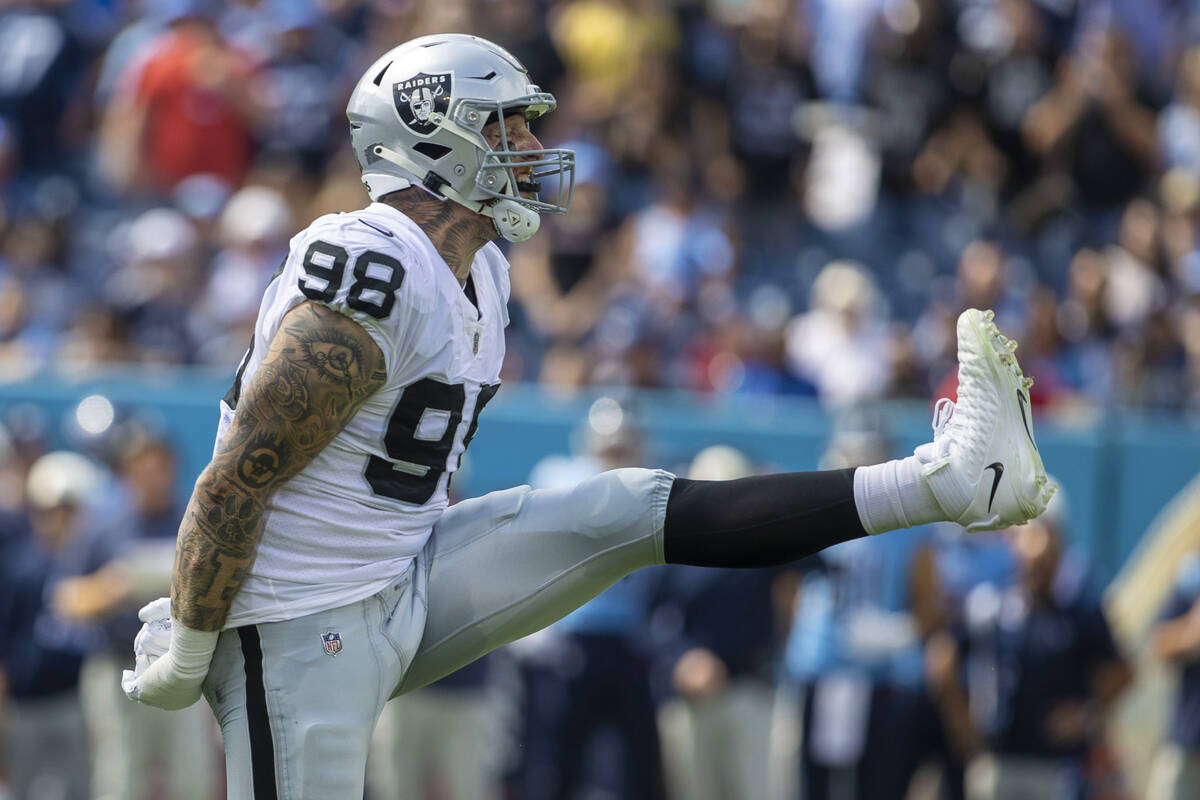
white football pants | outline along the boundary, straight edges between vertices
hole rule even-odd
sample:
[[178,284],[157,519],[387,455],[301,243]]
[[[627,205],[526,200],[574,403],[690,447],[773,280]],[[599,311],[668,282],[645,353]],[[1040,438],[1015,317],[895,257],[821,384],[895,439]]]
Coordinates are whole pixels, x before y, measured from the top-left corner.
[[221,634],[204,690],[221,727],[225,746],[229,799],[234,800],[361,798],[371,733],[387,699],[426,685],[501,645],[543,628],[586,602],[620,578],[641,567],[663,563],[663,523],[673,475],[663,471],[625,469],[606,472],[569,489],[530,490],[526,485],[458,503],[446,510],[423,551],[391,586],[363,601],[300,618],[228,630]]

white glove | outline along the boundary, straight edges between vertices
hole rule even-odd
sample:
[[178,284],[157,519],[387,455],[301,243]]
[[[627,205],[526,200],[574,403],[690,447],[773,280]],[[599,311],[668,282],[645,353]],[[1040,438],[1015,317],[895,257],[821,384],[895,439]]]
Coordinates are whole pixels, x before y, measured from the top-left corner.
[[138,618],[145,623],[135,639],[134,645],[135,657],[142,656],[148,657],[150,663],[166,653],[170,644],[171,622],[171,601],[169,597],[161,597],[143,607],[139,612]]
[[139,612],[138,617],[144,624],[135,638],[134,645],[135,665],[133,671],[125,670],[122,676],[122,688],[128,694],[136,681],[152,663],[167,652],[169,648],[171,630],[170,597],[162,597],[144,606]]
[[219,633],[192,630],[170,617],[170,598],[159,598],[141,609],[138,617],[145,623],[134,642],[135,669],[123,671],[121,683],[123,691],[131,699],[169,710],[183,709],[199,699]]

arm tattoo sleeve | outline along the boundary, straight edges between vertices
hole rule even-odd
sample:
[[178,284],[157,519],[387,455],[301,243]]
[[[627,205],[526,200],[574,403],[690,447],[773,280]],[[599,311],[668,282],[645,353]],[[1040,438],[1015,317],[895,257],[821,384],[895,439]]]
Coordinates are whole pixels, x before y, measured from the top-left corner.
[[344,427],[370,395],[382,386],[386,376],[383,356],[373,339],[354,320],[324,306],[305,302],[286,314],[265,358],[244,389],[233,422],[218,447],[217,454],[198,479],[179,531],[172,586],[173,615],[190,628],[207,631],[220,630],[256,553],[262,529],[264,507],[271,493],[305,467]]

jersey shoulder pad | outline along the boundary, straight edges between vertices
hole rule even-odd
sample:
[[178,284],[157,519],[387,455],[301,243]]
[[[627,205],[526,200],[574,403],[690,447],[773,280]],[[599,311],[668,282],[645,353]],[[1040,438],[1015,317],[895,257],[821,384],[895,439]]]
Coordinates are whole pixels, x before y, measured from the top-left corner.
[[334,214],[321,217],[292,239],[290,252],[281,277],[293,299],[287,306],[307,300],[324,304],[355,320],[370,334],[383,352],[390,374],[398,360],[404,357],[408,338],[419,322],[436,304],[429,291],[428,264],[397,236],[388,237],[363,224],[352,214]]
[[[427,313],[436,306],[431,280],[432,268],[429,259],[407,231],[388,231],[372,221],[352,212],[327,215],[319,218],[293,240],[289,258],[296,263],[302,293],[310,299],[360,312],[378,319]],[[338,285],[331,288],[330,279]]]

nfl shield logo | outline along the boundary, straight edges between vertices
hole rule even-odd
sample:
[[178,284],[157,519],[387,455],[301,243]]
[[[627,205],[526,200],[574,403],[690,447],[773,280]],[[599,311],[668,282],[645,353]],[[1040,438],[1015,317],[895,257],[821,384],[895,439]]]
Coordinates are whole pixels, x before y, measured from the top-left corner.
[[393,84],[393,99],[401,120],[414,132],[422,136],[428,136],[436,130],[438,124],[433,118],[434,113],[445,114],[449,106],[452,84],[451,73],[426,74],[422,72],[408,79]]
[[342,643],[339,632],[327,632],[320,635],[325,653],[331,656],[335,656],[342,651]]

